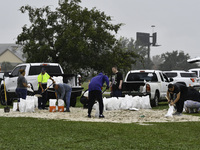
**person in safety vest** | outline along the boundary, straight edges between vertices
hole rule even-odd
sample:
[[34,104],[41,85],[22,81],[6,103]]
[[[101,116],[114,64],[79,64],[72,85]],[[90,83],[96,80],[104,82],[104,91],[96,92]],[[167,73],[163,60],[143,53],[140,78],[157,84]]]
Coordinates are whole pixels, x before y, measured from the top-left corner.
[[48,79],[51,79],[54,84],[55,82],[51,77],[46,71],[45,68],[42,68],[40,75],[39,73],[37,80],[38,78],[38,89],[39,87],[38,92],[41,93],[42,93],[42,97],[39,97],[38,100],[38,109],[45,109],[46,104],[47,100],[47,91],[44,90],[47,88],[47,83]]

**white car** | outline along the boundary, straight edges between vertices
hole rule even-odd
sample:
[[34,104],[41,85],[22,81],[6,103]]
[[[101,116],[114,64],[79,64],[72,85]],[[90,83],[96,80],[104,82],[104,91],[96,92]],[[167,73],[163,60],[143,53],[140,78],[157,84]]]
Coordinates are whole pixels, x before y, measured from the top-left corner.
[[173,79],[173,83],[182,83],[186,85],[187,87],[191,86],[195,87],[193,86],[199,86],[199,84],[196,79],[197,79],[197,75],[193,72],[182,71],[178,70],[174,70],[170,71],[164,71],[164,73],[168,76],[166,77],[171,78]]

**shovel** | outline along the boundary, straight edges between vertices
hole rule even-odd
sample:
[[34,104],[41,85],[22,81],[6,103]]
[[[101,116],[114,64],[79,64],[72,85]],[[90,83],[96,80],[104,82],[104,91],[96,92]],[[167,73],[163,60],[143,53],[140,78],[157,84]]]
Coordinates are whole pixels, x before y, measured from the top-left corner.
[[39,94],[35,94],[34,96],[38,97],[42,97],[42,94],[50,88],[50,86],[51,86],[55,83],[53,83],[49,85],[43,92]]
[[8,107],[7,102],[7,98],[6,89],[4,77],[3,78],[4,87],[4,91],[5,97],[6,107],[4,107],[4,112],[6,113],[10,112],[10,107]]

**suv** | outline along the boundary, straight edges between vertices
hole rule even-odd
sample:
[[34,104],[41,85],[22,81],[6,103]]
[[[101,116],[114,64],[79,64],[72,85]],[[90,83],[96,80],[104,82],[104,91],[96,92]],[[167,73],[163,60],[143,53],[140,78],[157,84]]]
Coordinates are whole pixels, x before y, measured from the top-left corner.
[[[78,86],[77,76],[72,74],[64,74],[64,73],[60,65],[56,63],[26,63],[18,65],[9,73],[9,76],[5,77],[5,83],[8,102],[8,104],[11,104],[13,100],[17,97],[15,93],[15,90],[17,86],[17,79],[19,75],[19,71],[20,69],[24,69],[25,71],[25,77],[28,83],[31,83],[32,86],[35,94],[36,93],[38,92],[38,84],[37,77],[41,72],[41,68],[43,68],[44,67],[49,75],[53,77],[61,77],[62,79],[61,83],[70,83],[72,86],[72,91],[70,104],[71,106],[75,106],[76,102],[76,97],[81,95],[82,91],[83,88],[80,86]],[[0,86],[1,90],[0,96],[1,98],[1,104],[5,104],[4,86],[3,81],[2,81]],[[48,99],[51,98],[55,98],[54,90],[53,87],[50,87],[48,91]]]
[[176,82],[181,83],[182,83],[186,85],[187,87],[191,86],[195,86],[199,85],[197,81],[196,82],[197,75],[195,73],[191,72],[182,71],[178,70],[174,70],[170,71],[164,71],[164,73],[168,76],[166,77],[171,78],[173,79],[173,83],[178,83]]

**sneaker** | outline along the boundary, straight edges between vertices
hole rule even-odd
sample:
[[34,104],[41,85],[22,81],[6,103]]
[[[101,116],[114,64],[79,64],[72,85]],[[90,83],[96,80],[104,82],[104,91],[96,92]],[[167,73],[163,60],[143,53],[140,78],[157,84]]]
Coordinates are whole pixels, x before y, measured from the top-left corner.
[[67,109],[63,112],[71,112],[69,111],[71,110]]
[[88,114],[88,118],[91,118],[91,116],[92,115]]
[[103,114],[102,114],[98,116],[100,117],[98,118],[105,118]]
[[181,113],[180,112],[176,112],[172,115],[181,116]]

